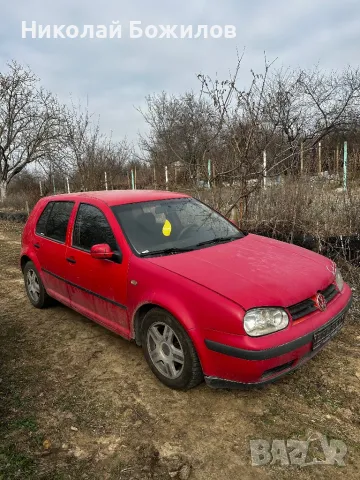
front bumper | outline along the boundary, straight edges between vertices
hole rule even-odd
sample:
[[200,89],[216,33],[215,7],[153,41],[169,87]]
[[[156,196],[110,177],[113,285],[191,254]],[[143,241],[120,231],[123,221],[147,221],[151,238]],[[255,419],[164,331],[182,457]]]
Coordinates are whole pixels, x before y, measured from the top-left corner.
[[225,371],[223,375],[205,375],[205,380],[208,385],[215,388],[238,388],[242,386],[260,386],[271,382],[298,368],[318,353],[342,328],[345,316],[351,305],[351,292],[349,288],[347,304],[338,313],[334,315],[323,325],[307,334],[281,345],[261,350],[247,350],[205,339],[205,344],[208,350],[221,357],[222,368]]

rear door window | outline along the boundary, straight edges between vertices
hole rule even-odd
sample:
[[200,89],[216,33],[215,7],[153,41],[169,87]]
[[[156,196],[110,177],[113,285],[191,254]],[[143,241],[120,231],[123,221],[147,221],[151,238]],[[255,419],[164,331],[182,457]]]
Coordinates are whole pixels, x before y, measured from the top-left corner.
[[40,235],[57,241],[65,244],[67,230],[70,216],[74,206],[74,202],[68,202],[62,201],[60,202],[50,202],[45,209],[39,219],[36,229],[36,233]]
[[117,251],[118,249],[117,243],[111,228],[103,212],[98,208],[92,205],[84,203],[80,205],[75,222],[73,236],[73,247],[88,251],[90,251],[91,247],[98,244],[107,244],[111,247],[112,251]]

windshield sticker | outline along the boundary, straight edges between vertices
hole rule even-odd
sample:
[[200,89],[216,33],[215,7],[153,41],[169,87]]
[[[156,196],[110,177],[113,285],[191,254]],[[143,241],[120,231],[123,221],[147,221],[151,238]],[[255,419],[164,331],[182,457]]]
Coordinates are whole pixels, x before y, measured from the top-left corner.
[[163,226],[162,231],[163,235],[167,237],[170,236],[172,228],[172,226],[168,219],[166,220]]

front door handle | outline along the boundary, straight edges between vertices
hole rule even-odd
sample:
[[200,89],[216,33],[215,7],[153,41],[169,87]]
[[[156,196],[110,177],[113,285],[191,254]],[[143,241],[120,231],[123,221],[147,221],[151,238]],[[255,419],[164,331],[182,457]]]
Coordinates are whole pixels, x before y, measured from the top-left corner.
[[36,243],[34,245],[35,248],[39,249],[40,248],[40,244]]
[[72,264],[76,264],[76,261],[74,257],[70,257],[66,258],[67,261],[68,262]]

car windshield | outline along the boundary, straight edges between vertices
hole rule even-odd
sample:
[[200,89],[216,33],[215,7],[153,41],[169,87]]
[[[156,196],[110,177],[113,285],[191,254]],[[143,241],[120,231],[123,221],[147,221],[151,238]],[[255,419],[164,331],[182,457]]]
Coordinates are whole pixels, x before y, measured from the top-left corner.
[[241,238],[245,235],[230,222],[219,214],[200,202],[192,198],[181,198],[120,205],[112,208],[129,242],[137,254],[141,256],[152,256],[179,253],[227,242]]

